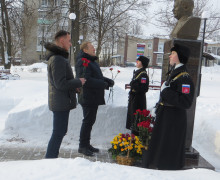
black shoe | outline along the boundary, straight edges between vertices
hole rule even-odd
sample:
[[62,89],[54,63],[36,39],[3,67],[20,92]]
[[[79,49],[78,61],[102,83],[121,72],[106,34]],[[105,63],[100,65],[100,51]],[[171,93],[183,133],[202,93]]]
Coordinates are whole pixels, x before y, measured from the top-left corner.
[[89,145],[88,148],[89,150],[95,153],[98,153],[99,151],[99,149],[94,147],[91,145]]
[[85,148],[87,147],[84,148],[80,148],[79,147],[78,152],[83,154],[87,156],[94,156],[94,153],[90,150],[88,149],[90,148]]

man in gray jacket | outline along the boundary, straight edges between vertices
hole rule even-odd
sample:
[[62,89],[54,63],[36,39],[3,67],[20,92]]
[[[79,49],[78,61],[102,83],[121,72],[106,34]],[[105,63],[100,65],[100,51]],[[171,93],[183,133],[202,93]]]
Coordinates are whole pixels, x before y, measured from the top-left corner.
[[48,105],[49,103],[49,108],[53,113],[53,130],[52,135],[47,148],[46,158],[57,158],[59,154],[59,151],[62,140],[66,133],[68,128],[68,124],[69,114],[70,110],[76,108],[76,94],[77,88],[82,87],[86,80],[84,78],[74,79],[73,71],[69,62],[68,57],[69,53],[68,52],[71,45],[71,40],[70,33],[66,31],[62,30],[57,32],[55,36],[55,44],[51,43],[46,43],[45,47],[49,52],[47,57],[48,65],[48,85],[49,95],[48,93],[49,100]]

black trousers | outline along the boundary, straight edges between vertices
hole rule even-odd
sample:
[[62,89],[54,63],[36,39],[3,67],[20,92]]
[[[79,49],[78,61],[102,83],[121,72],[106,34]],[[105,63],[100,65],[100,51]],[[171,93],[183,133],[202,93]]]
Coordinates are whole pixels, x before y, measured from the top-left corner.
[[86,147],[91,144],[90,143],[92,127],[94,124],[96,120],[97,111],[98,109],[98,105],[94,106],[82,106],[84,119],[83,120],[80,132],[79,147],[82,148]]
[[45,158],[57,158],[59,154],[60,145],[61,145],[63,138],[66,135],[68,127],[69,112],[71,111],[54,111],[53,114],[53,130],[51,138],[48,144],[47,152]]

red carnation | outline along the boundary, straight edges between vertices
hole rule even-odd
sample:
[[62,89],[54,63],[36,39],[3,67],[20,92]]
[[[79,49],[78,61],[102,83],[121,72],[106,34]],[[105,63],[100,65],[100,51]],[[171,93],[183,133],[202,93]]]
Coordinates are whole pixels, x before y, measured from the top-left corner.
[[133,134],[131,134],[132,139],[136,138],[135,137],[135,135]]
[[126,133],[126,137],[130,137],[130,134]]
[[84,67],[88,67],[88,65],[90,62],[88,59],[84,58],[80,59],[83,61],[83,65]]
[[141,112],[143,112],[144,117],[148,116],[150,113],[151,112],[145,109]]
[[83,63],[84,68],[85,67],[88,67],[88,63]]
[[138,109],[135,111],[141,113],[141,111],[142,110]]
[[149,141],[151,137],[153,129],[153,125],[152,118],[149,111],[145,109],[143,110],[137,109],[135,113],[134,114],[134,127],[139,133],[140,140],[142,143],[142,145],[147,146],[149,145]]

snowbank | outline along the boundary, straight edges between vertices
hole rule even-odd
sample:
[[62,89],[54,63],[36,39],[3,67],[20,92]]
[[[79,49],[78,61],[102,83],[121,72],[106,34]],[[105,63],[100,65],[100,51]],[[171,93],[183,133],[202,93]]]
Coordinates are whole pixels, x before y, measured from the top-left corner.
[[[46,65],[44,63],[35,65],[41,69],[39,73],[35,73],[27,70],[35,67],[34,65],[26,67],[13,67],[15,71],[21,75],[21,79],[14,81],[0,81],[0,130],[5,130],[0,133],[0,141],[1,145],[32,146],[46,146],[51,135],[52,127],[52,114],[48,109],[48,103],[47,74]],[[220,171],[220,101],[220,66],[202,67],[202,73],[201,92],[197,100],[193,138],[193,147],[197,149],[204,158],[208,160],[211,164],[215,166],[216,170]],[[111,78],[113,72],[113,78],[117,74],[117,70],[121,70],[115,80],[113,103],[111,97],[108,102],[109,91],[106,91],[105,97],[107,104],[98,108],[97,120],[92,131],[92,144],[104,149],[108,148],[113,137],[120,132],[128,132],[125,128],[128,98],[128,90],[124,89],[126,83],[130,83],[134,68],[130,68],[113,67],[113,71],[110,71],[109,68],[102,68],[103,74],[107,77]],[[63,141],[62,148],[78,148],[78,143],[79,135],[82,119],[82,109],[79,104],[76,109],[71,111],[69,121],[69,127],[68,132]],[[159,98],[159,91],[151,90],[147,94],[147,104],[149,110],[155,105]],[[149,69],[151,83],[160,81],[161,69]],[[7,139],[11,140],[10,144]]]
[[202,78],[200,95],[197,99],[196,111],[195,118],[193,140],[193,146],[199,151],[201,155],[207,159],[220,171],[220,120],[219,122],[220,116],[220,78],[220,66],[215,65],[214,67],[202,67]]
[[[0,93],[5,95],[1,99],[1,108],[10,107],[5,123],[4,136],[9,136],[16,137],[15,141],[19,138],[23,140],[28,144],[43,144],[47,145],[49,139],[52,131],[52,114],[48,108],[48,86],[46,78],[44,81],[31,81],[27,80],[9,81],[0,81],[1,87]],[[114,98],[112,102],[112,93],[109,99],[109,91],[106,91],[105,96],[107,105],[99,106],[97,117],[97,120],[93,128],[92,135],[92,143],[106,149],[105,145],[109,146],[113,137],[120,132],[129,132],[125,129],[125,125],[127,110],[126,104],[127,102],[127,92],[116,85],[113,92]],[[77,108],[71,111],[69,121],[69,127],[68,132],[63,141],[64,145],[74,146],[78,146],[78,142],[81,124],[83,118],[82,108],[78,104]]]
[[60,159],[51,160],[47,159],[47,160],[24,161],[10,162],[0,162],[0,172],[1,176],[8,180],[15,180],[13,179],[21,180],[27,179],[36,180],[47,180],[49,179],[58,180],[62,179],[69,180],[118,180],[126,179],[127,180],[135,180],[133,179],[144,180],[148,179],[151,180],[208,180],[206,179],[215,180],[220,180],[220,174],[211,170],[203,169],[195,169],[180,171],[163,171],[146,169],[134,167],[125,166],[116,164],[105,163],[99,162],[92,162],[88,160],[80,158],[70,159]]

